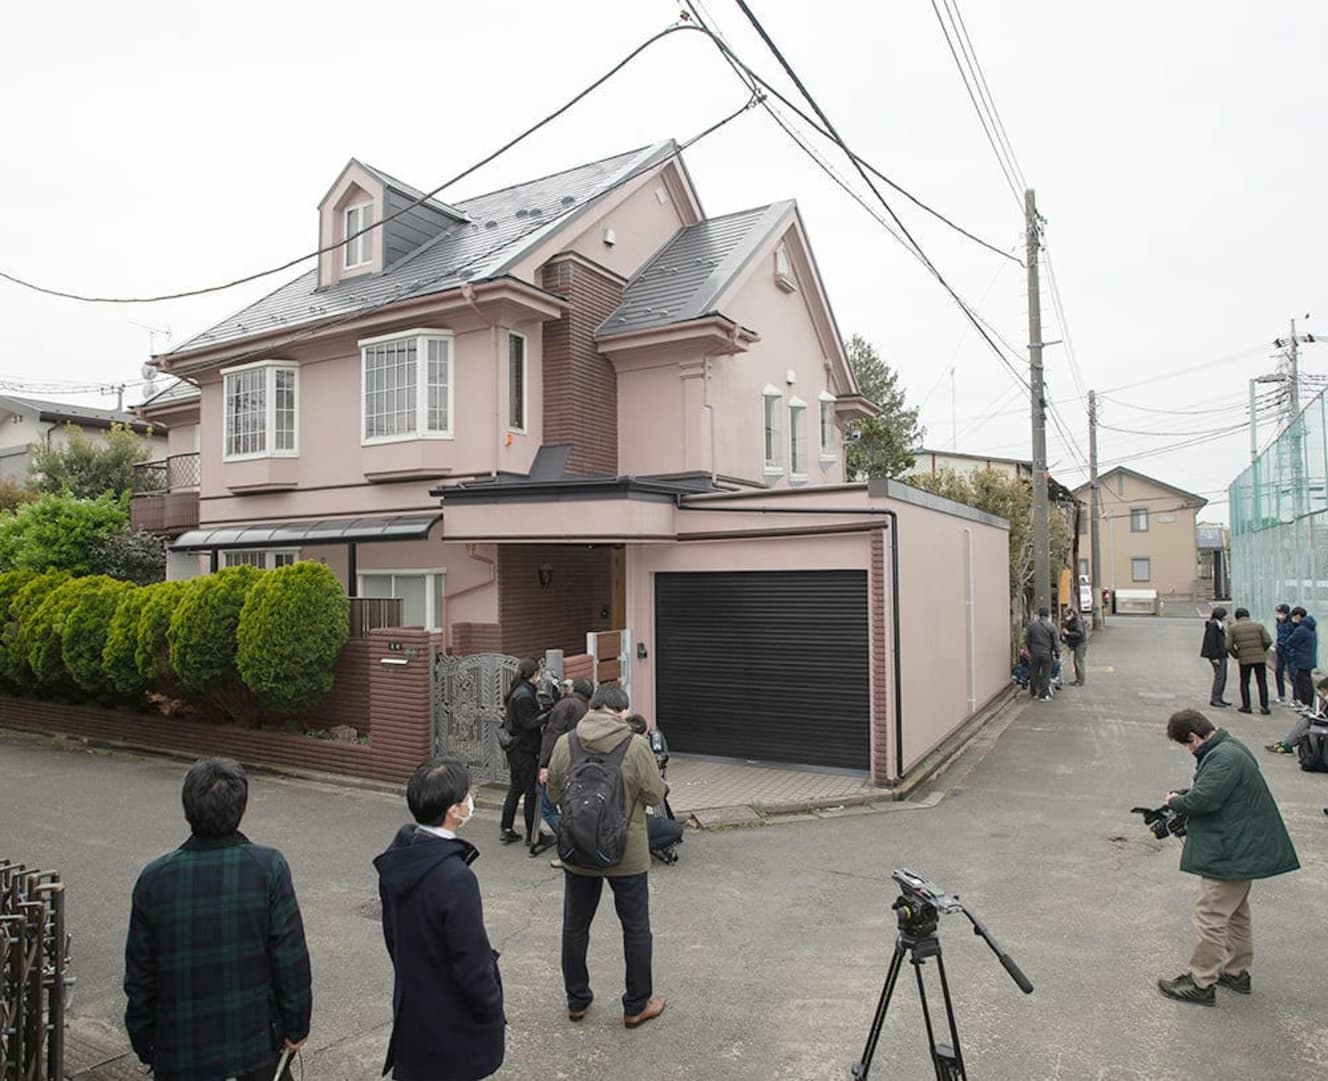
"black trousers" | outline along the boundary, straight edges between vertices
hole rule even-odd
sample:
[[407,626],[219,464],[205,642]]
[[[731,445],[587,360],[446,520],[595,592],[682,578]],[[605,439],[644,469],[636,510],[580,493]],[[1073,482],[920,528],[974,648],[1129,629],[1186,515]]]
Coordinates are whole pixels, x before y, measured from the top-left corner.
[[1250,678],[1252,672],[1257,682],[1261,709],[1268,710],[1268,704],[1267,667],[1263,661],[1255,664],[1240,664],[1239,669],[1241,704],[1243,709],[1251,709]]
[[1296,700],[1307,706],[1312,706],[1314,702],[1314,695],[1312,671],[1307,669],[1296,669],[1295,674],[1295,682]]
[[538,761],[536,757],[514,756],[509,758],[510,780],[502,811],[501,826],[502,830],[512,830],[518,802],[522,800],[526,836],[528,843],[535,838],[535,823],[540,804],[538,792]]
[[1049,693],[1049,682],[1052,666],[1052,655],[1033,652],[1031,658],[1030,693],[1033,698],[1039,698],[1046,697]]
[[[650,925],[647,873],[608,878],[622,930],[626,970],[626,987],[622,1002],[625,1015],[635,1015],[644,1009],[652,994],[652,960],[653,940]],[[586,962],[590,927],[600,899],[605,877],[580,875],[565,870],[565,882],[561,961],[569,1009],[585,1009],[593,999]]]

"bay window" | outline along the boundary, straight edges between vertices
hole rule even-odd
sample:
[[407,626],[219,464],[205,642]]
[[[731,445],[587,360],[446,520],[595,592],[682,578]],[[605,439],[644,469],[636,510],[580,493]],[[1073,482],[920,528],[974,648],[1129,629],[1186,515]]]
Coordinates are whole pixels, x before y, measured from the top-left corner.
[[362,438],[365,443],[383,442],[422,438],[450,438],[452,434],[453,392],[452,335],[447,331],[415,330],[402,335],[360,341],[362,360]]
[[266,361],[223,371],[224,414],[223,419],[224,461],[274,456],[294,456],[297,452],[298,408],[298,368],[279,362]]

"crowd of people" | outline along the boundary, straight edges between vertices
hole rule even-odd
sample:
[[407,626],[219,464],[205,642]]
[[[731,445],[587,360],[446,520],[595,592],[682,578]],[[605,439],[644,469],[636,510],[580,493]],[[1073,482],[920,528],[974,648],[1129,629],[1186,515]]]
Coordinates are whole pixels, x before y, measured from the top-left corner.
[[1062,645],[1069,651],[1073,661],[1074,673],[1073,686],[1085,685],[1088,634],[1081,613],[1072,607],[1068,609],[1059,626],[1052,621],[1049,608],[1041,607],[1035,619],[1026,628],[1019,662],[1012,671],[1012,679],[1022,686],[1028,686],[1030,697],[1039,701],[1050,701],[1054,690],[1063,685]]

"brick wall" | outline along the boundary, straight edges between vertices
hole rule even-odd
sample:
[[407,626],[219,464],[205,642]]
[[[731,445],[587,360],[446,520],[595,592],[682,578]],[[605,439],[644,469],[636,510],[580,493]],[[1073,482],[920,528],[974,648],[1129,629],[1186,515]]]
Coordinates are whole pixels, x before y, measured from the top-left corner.
[[359,653],[367,672],[367,716],[371,730],[370,745],[335,742],[285,732],[256,730],[95,706],[73,705],[0,696],[0,725],[20,729],[59,733],[196,756],[223,755],[251,764],[294,767],[390,782],[404,782],[432,752],[431,654],[439,636],[420,629],[384,629],[371,631]]
[[[583,545],[500,545],[498,557],[499,606],[502,652],[521,658],[540,658],[547,649],[560,649],[569,654],[584,653],[586,632],[610,629],[608,613],[611,602],[611,550],[606,547],[589,548]],[[541,588],[538,575],[539,566],[546,561],[553,569],[553,579],[548,590]]]
[[616,373],[610,361],[598,352],[594,336],[596,329],[620,304],[623,289],[616,281],[580,263],[566,260],[549,263],[542,272],[542,287],[571,301],[569,310],[558,322],[543,324],[544,443],[548,445],[569,444],[573,447],[566,472],[575,475],[617,475],[618,447]]
[[494,653],[501,652],[501,631],[498,623],[488,623],[461,622],[452,624],[449,651],[453,656],[464,656],[482,653]]
[[334,683],[328,695],[305,721],[306,726],[325,729],[340,725],[352,726],[363,736],[371,733],[369,640],[364,638],[352,638],[346,644],[333,667]]

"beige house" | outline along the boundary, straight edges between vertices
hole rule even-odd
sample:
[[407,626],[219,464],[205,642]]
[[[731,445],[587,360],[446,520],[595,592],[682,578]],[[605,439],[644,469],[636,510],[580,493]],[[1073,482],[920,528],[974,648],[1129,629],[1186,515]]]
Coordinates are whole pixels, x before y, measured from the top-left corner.
[[69,425],[73,425],[95,440],[104,438],[114,425],[124,425],[146,438],[154,453],[165,448],[166,441],[163,428],[155,428],[133,414],[121,411],[99,410],[71,404],[4,395],[0,397],[0,479],[22,484],[28,479],[32,445],[62,445],[68,438]]
[[[1196,540],[1196,515],[1208,502],[1195,494],[1124,467],[1118,467],[1100,476],[1100,542],[1103,561],[1102,575],[1096,577],[1100,587],[1116,590],[1155,590],[1162,601],[1194,601],[1202,592],[1198,578],[1198,552]],[[1092,575],[1088,519],[1085,515],[1079,549],[1079,573]],[[1087,505],[1091,499],[1089,485],[1084,484],[1074,494]]]

